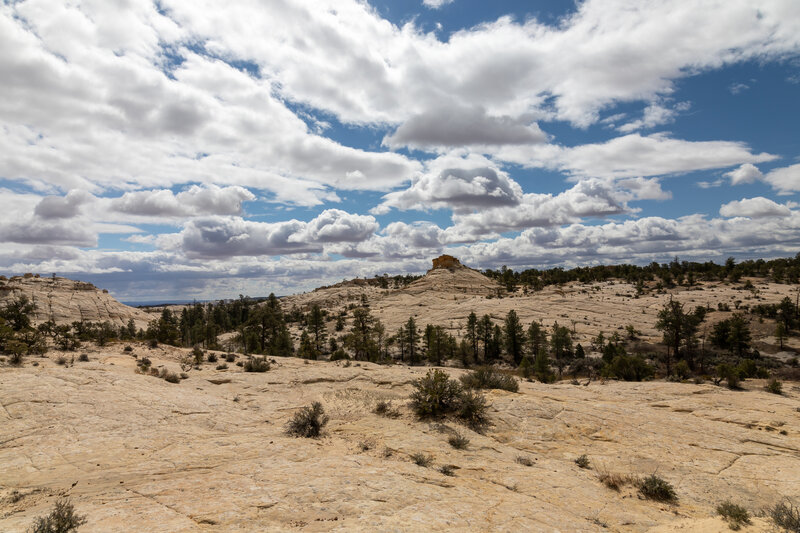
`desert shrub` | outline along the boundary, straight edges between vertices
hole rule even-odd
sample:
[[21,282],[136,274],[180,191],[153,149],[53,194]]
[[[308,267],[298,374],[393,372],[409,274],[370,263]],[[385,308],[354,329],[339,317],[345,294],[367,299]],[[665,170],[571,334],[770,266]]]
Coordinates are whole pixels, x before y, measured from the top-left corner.
[[602,373],[605,377],[612,377],[626,381],[640,381],[648,379],[654,375],[654,369],[643,357],[639,356],[617,355],[603,368]]
[[15,366],[21,366],[23,362],[24,358],[23,352],[19,351],[13,351],[9,356],[8,361],[10,365]]
[[533,466],[534,462],[533,460],[526,456],[520,455],[516,457],[515,461],[519,464],[530,467]]
[[126,345],[123,350],[125,352],[132,352],[133,350],[133,349],[130,345]]
[[339,348],[332,353],[329,360],[332,361],[345,360],[349,360],[350,356],[343,349]]
[[723,517],[728,523],[731,530],[739,530],[743,525],[747,525],[751,523],[750,517],[748,511],[742,507],[729,501],[725,501],[717,506],[716,509],[717,513]]
[[725,380],[729,389],[736,390],[741,389],[739,370],[728,364],[724,363],[717,366],[716,371],[717,375],[720,380]]
[[222,363],[216,366],[216,370],[220,371],[222,370],[226,370],[228,369],[228,365],[226,363]]
[[782,387],[782,383],[776,379],[772,378],[765,386],[765,390],[771,393],[779,395],[783,393]]
[[384,400],[380,400],[375,406],[374,413],[380,416],[391,418],[397,418],[400,416],[400,412],[392,405],[391,401]]
[[180,383],[181,378],[178,374],[174,373],[162,368],[159,373],[159,377],[170,383]]
[[423,467],[429,467],[433,462],[433,457],[429,455],[422,453],[415,453],[410,455],[410,459],[417,465]]
[[206,360],[210,363],[215,363],[218,361],[218,357],[217,355],[213,353],[209,353],[206,358]]
[[225,360],[230,363],[233,362],[235,362],[236,358],[236,355],[233,353],[227,353],[225,356]]
[[439,471],[440,473],[447,476],[454,476],[455,474],[455,469],[454,465],[447,464],[440,466]]
[[150,367],[152,363],[150,359],[146,357],[143,357],[137,361],[137,365],[143,370],[145,370]]
[[194,360],[194,365],[199,365],[203,362],[204,356],[205,355],[202,349],[198,346],[194,346],[192,350],[192,356]]
[[477,428],[484,425],[488,422],[486,412],[488,408],[485,398],[480,392],[472,390],[463,390],[459,382],[448,377],[447,373],[438,369],[434,369],[427,372],[426,376],[415,381],[413,385],[415,389],[411,396],[411,405],[418,416],[422,418],[430,417],[434,418],[449,415],[454,415],[473,428]]
[[158,347],[158,340],[156,339],[151,339],[148,341],[148,345],[150,348],[154,348]]
[[585,469],[589,468],[590,464],[590,462],[586,454],[583,454],[574,460],[575,464],[579,467],[583,469]]
[[84,353],[81,353],[78,358],[78,361],[83,362],[88,362],[89,360],[88,354]]
[[518,370],[523,378],[530,379],[534,376],[533,359],[528,356],[524,356],[518,368]]
[[743,379],[755,378],[758,374],[758,368],[755,362],[751,359],[746,359],[741,361],[737,367],[738,375]]
[[58,356],[55,361],[57,365],[62,365],[60,366],[66,365],[67,361],[67,358],[64,356]]
[[425,377],[416,380],[413,384],[415,389],[411,396],[412,407],[419,417],[438,417],[455,412],[459,406],[459,401],[462,389],[458,382],[449,378],[444,371],[437,369],[429,370]]
[[468,374],[461,376],[460,380],[465,388],[474,389],[499,389],[514,392],[518,392],[519,386],[518,382],[513,376],[502,373],[492,366],[481,366]]
[[261,373],[266,372],[270,369],[270,364],[265,357],[260,358],[251,358],[246,361],[243,366],[243,370],[246,372],[257,372]]
[[617,491],[619,491],[621,487],[630,481],[630,478],[621,474],[603,471],[598,474],[598,479],[608,488]]
[[674,370],[675,375],[681,380],[687,380],[691,375],[691,371],[687,361],[681,360],[675,365]]
[[86,523],[86,516],[77,515],[71,502],[67,499],[58,499],[53,509],[48,516],[36,518],[30,529],[31,533],[68,533],[76,530],[82,525]]
[[800,533],[800,509],[788,502],[781,502],[767,509],[767,514],[775,525],[791,533]]
[[644,498],[662,502],[674,502],[677,498],[675,491],[672,485],[667,481],[655,474],[652,474],[638,481],[639,492]]
[[459,433],[457,433],[452,435],[448,438],[448,442],[453,448],[461,450],[466,449],[470,441],[467,437]]
[[304,407],[294,414],[294,415],[287,425],[286,432],[292,436],[310,438],[315,438],[319,436],[323,427],[329,422],[329,417],[325,414],[321,402],[314,402],[309,406]]
[[488,422],[487,412],[488,408],[484,395],[477,391],[471,390],[466,390],[461,393],[459,397],[459,404],[456,416],[472,428],[479,428],[485,426]]

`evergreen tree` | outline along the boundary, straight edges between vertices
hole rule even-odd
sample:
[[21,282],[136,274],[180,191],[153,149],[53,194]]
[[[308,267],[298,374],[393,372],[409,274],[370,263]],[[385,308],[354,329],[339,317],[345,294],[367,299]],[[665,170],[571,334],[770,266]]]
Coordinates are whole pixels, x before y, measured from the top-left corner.
[[506,353],[512,357],[515,365],[519,365],[522,359],[523,353],[523,347],[524,339],[523,328],[515,311],[510,309],[504,321],[503,336]]
[[564,326],[559,326],[556,321],[554,324],[550,342],[556,365],[559,370],[559,376],[561,376],[564,368],[572,357],[572,341],[570,332],[568,328]]
[[466,331],[465,338],[470,348],[472,357],[477,359],[478,353],[478,337],[477,330],[478,318],[474,311],[472,311],[467,318]]
[[323,313],[318,305],[314,304],[307,318],[307,326],[316,351],[321,354],[324,350],[327,336],[327,332]]
[[535,355],[539,353],[540,349],[547,345],[547,335],[543,327],[538,322],[532,322],[527,331],[527,339],[529,353],[535,356]]

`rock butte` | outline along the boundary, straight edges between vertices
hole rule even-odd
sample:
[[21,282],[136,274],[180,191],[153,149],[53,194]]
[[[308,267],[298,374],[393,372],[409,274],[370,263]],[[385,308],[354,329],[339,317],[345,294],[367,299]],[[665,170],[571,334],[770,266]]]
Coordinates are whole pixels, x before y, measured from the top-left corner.
[[[787,382],[783,397],[764,392],[762,380],[748,380],[738,393],[709,384],[596,382],[546,384],[521,382],[519,392],[487,391],[491,424],[482,435],[449,420],[438,423],[418,421],[407,406],[412,381],[424,375],[428,368],[279,358],[267,374],[244,373],[232,363],[226,372],[206,363],[178,385],[136,372],[136,357],[147,357],[158,367],[176,371],[188,349],[135,345],[132,355],[120,343],[84,349],[91,361],[60,366],[53,362],[60,352],[28,358],[22,368],[0,367],[0,531],[26,531],[35,517],[48,513],[58,495],[68,495],[88,521],[80,532],[172,531],[730,531],[714,509],[728,499],[755,512],[784,498],[800,499],[800,420],[797,410],[800,387]],[[283,299],[283,306],[321,304],[334,310],[366,295],[372,312],[391,328],[415,313],[418,323],[452,324],[453,333],[471,310],[491,313],[497,321],[512,307],[525,320],[559,321],[574,327],[579,340],[630,322],[655,341],[654,315],[670,295],[633,296],[633,287],[623,282],[567,285],[499,299],[497,283],[462,265],[449,262],[402,289],[383,289],[353,282]],[[602,472],[641,476],[656,472],[676,487],[678,505],[643,500],[629,484],[616,493],[597,479]],[[298,408],[320,400],[331,419],[321,439],[297,439],[284,434],[285,423]],[[672,295],[692,307],[749,296],[722,283],[707,283],[698,290],[675,290]],[[750,303],[778,301],[789,293],[788,286],[756,281],[760,294]],[[390,400],[402,415],[394,420],[373,413],[378,400]],[[454,450],[446,440],[457,431],[471,440],[465,450]],[[433,455],[432,468],[419,467],[409,459],[415,452]],[[757,516],[745,531],[772,531],[768,521]],[[580,469],[573,460],[586,453],[592,468]],[[766,341],[769,333],[755,329],[755,343]],[[442,465],[454,465],[453,477],[438,472]],[[464,370],[445,368],[455,378]],[[731,315],[714,312],[710,320]]]

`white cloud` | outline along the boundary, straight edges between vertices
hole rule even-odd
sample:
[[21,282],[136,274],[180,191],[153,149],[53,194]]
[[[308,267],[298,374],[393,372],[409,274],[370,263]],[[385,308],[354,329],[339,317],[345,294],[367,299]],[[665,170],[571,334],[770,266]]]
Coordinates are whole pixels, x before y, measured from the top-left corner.
[[667,108],[661,105],[656,103],[649,105],[644,109],[642,118],[619,126],[617,130],[624,133],[628,133],[642,129],[650,129],[662,125],[674,122],[679,110],[688,110],[687,103],[683,102],[674,109]]
[[768,183],[781,194],[788,194],[794,192],[800,191],[800,164],[795,164],[787,167],[777,168],[770,171],[763,177],[763,180]]
[[422,4],[431,9],[438,9],[445,5],[453,3],[454,0],[423,0]]
[[744,143],[724,141],[688,141],[671,138],[663,134],[648,135],[632,134],[612,139],[604,143],[585,144],[572,147],[545,145],[521,148],[504,146],[493,153],[497,159],[527,166],[557,169],[577,177],[623,178],[679,174],[692,171],[722,168],[745,163],[772,161],[778,157],[765,153],[754,154]]
[[723,175],[731,179],[730,180],[732,185],[737,185],[755,182],[763,177],[763,175],[759,169],[750,163],[746,163],[733,170]]
[[194,186],[177,194],[167,189],[128,192],[110,201],[109,210],[133,215],[163,217],[175,217],[217,215],[240,215],[242,211],[241,202],[254,200],[255,196],[248,190],[238,186],[218,187],[214,185],[209,185],[204,187]]
[[737,82],[731,84],[728,89],[731,94],[736,95],[749,89],[751,87],[745,83]]
[[751,218],[768,217],[789,217],[792,213],[788,206],[778,204],[773,201],[763,197],[756,197],[754,198],[746,198],[739,201],[733,201],[721,206],[719,213],[725,217],[747,217]]

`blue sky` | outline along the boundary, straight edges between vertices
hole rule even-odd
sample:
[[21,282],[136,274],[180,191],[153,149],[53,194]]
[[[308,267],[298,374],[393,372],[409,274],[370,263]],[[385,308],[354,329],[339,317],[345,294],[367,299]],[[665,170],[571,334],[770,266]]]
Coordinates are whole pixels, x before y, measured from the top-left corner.
[[463,0],[214,2],[178,0],[116,2],[25,0],[0,5],[0,256],[0,268],[5,274],[52,273],[92,281],[126,301],[293,293],[354,276],[425,271],[433,256],[450,252],[476,268],[570,266],[626,262],[790,256],[800,251],[800,134],[800,5],[793,0],[663,1],[646,3],[622,0],[484,2]]

